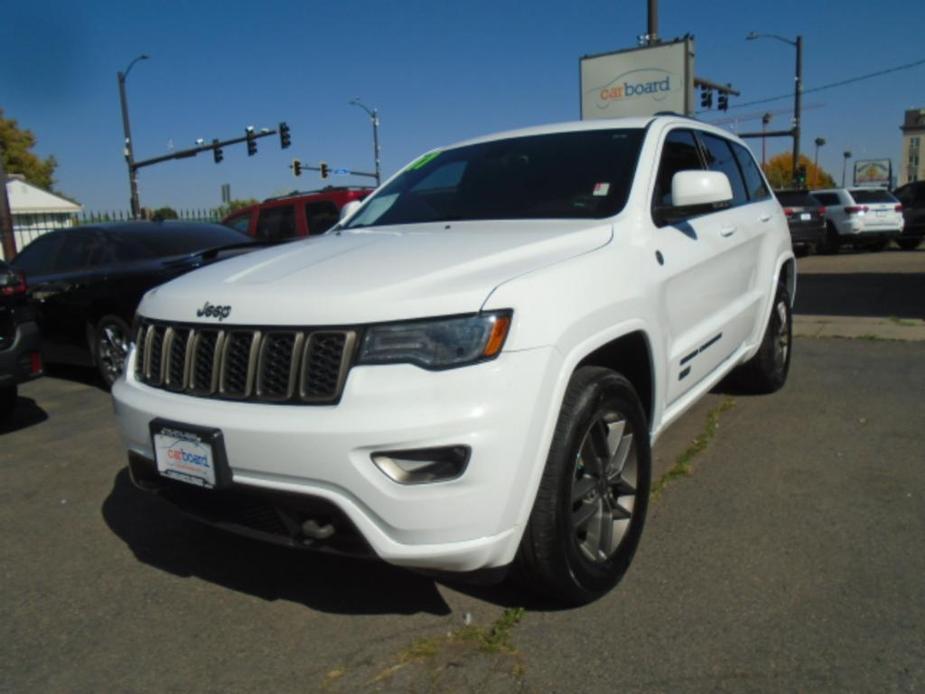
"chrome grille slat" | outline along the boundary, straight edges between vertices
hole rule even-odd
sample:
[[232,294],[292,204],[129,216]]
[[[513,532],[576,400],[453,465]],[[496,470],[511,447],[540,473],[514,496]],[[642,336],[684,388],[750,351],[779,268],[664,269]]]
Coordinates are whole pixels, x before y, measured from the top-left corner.
[[200,397],[277,403],[330,404],[339,401],[352,360],[358,334],[352,330],[277,328],[266,330],[245,326],[173,325],[143,320],[139,329],[136,377],[149,386]]

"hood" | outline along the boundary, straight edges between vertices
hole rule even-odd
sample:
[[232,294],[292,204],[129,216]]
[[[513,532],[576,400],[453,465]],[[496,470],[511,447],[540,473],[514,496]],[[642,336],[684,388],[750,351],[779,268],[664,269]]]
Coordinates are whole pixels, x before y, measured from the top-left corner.
[[207,304],[231,308],[223,322],[244,325],[341,325],[476,312],[496,286],[518,276],[588,252],[607,244],[612,236],[612,225],[595,220],[504,221],[439,223],[345,230],[244,255],[194,271],[148,292],[138,311],[148,318],[188,322],[215,321],[219,318],[196,316]]

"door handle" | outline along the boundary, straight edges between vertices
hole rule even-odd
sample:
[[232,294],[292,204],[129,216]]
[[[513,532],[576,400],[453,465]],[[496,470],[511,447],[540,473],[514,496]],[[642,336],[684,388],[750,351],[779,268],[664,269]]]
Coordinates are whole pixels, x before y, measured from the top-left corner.
[[737,231],[737,227],[733,226],[720,227],[720,235],[723,237],[729,237],[733,235]]
[[762,222],[766,222],[770,221],[772,215],[768,214],[763,214],[759,216],[759,220]]

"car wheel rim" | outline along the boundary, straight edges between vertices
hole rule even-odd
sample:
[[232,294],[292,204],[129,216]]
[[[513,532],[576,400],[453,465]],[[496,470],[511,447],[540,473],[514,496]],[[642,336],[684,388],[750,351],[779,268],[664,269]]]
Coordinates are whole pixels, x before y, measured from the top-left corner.
[[586,432],[578,449],[570,493],[571,525],[572,534],[582,555],[593,563],[604,563],[614,556],[629,527],[635,508],[638,464],[632,426],[620,413],[611,411],[599,414]]
[[123,331],[116,324],[107,324],[100,330],[99,345],[99,360],[104,375],[110,383],[114,382],[123,372],[125,362],[129,349],[129,340]]
[[790,333],[787,312],[787,307],[783,301],[779,301],[776,306],[777,318],[777,329],[774,338],[774,350],[775,362],[778,368],[783,368],[786,363],[790,348]]

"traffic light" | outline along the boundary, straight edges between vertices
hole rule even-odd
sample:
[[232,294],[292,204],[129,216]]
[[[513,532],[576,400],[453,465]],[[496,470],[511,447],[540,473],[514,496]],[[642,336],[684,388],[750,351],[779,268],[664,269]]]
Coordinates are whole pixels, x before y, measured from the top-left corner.
[[801,189],[806,187],[807,174],[807,170],[805,166],[798,166],[796,172],[796,182]]
[[718,92],[718,109],[721,111],[727,111],[728,107],[728,93],[724,92]]
[[279,133],[281,150],[287,148],[291,145],[290,129],[286,122],[280,122],[278,127]]
[[254,156],[257,152],[257,144],[255,134],[253,128],[246,128],[246,138],[247,152],[248,156]]
[[294,176],[300,176],[302,172],[302,167],[301,163],[299,159],[293,159],[291,167],[293,171]]
[[212,140],[213,148],[213,157],[216,164],[220,163],[223,159],[223,153],[222,148],[218,146],[219,141],[217,138]]
[[708,109],[712,108],[713,98],[711,89],[701,88],[701,100],[700,104],[702,109]]
[[328,178],[329,174],[329,168],[327,163],[322,161],[319,165],[320,173],[321,178],[324,179]]

